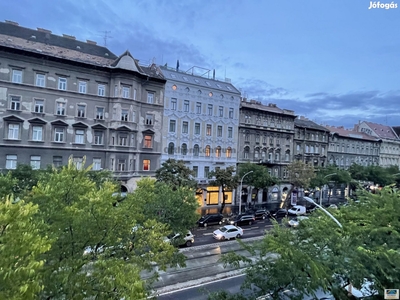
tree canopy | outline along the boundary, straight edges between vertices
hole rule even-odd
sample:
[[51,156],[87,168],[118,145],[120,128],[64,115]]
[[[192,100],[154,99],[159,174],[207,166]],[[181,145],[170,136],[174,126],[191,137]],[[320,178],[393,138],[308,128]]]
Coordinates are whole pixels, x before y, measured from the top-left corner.
[[269,187],[279,182],[279,179],[270,175],[267,168],[261,165],[250,163],[246,163],[244,164],[240,164],[238,170],[238,178],[239,180],[247,173],[251,171],[253,172],[244,177],[243,182],[248,184],[252,186],[257,189]]
[[216,186],[220,186],[222,189],[222,193],[223,197],[222,202],[220,209],[220,213],[223,213],[224,208],[226,204],[225,200],[226,202],[225,191],[231,191],[237,186],[238,178],[234,173],[235,173],[235,168],[232,166],[230,166],[225,169],[217,169],[209,173],[209,178],[211,178],[210,185]]
[[197,188],[197,182],[194,178],[194,172],[188,168],[182,160],[169,159],[164,162],[158,170],[156,170],[156,178],[158,182],[162,182],[169,185],[173,187],[182,187]]

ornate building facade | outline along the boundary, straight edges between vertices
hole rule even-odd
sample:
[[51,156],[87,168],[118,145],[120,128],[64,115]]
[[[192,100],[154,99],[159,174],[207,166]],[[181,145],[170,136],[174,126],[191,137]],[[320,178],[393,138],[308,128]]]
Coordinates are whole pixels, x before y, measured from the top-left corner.
[[69,35],[58,36],[47,30],[39,28],[35,30],[22,27],[13,22],[0,23],[0,169],[14,169],[19,164],[29,164],[34,168],[44,168],[48,165],[60,166],[65,165],[71,156],[78,167],[93,165],[93,170],[109,169],[121,183],[123,190],[128,191],[133,190],[135,178],[146,175],[152,175],[159,166],[161,151],[161,131],[165,80],[156,65],[142,66],[127,52],[118,57],[107,49],[91,41],[82,42]]

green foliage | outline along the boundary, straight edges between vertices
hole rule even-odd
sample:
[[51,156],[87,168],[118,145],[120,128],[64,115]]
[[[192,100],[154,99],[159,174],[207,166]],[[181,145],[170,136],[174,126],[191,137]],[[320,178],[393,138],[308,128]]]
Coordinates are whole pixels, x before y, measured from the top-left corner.
[[193,179],[194,172],[188,168],[182,160],[169,159],[164,162],[160,168],[156,172],[156,178],[158,182],[162,182],[174,188],[181,187],[197,188],[197,181]]
[[38,206],[23,201],[13,202],[13,197],[5,197],[0,203],[0,299],[36,299],[38,294],[43,288],[44,283],[40,275],[45,262],[41,255],[49,250],[51,246],[51,241],[41,232],[45,229],[43,224],[34,217],[38,211]]
[[[275,225],[260,242],[251,244],[243,244],[243,248],[247,250],[247,254],[230,253],[221,259],[224,263],[238,267],[239,263],[246,268],[246,278],[242,288],[253,290],[253,294],[250,298],[268,294],[273,299],[284,299],[282,292],[287,289],[297,291],[290,299],[302,299],[306,295],[312,295],[318,289],[328,291],[338,299],[347,299],[347,293],[343,287],[350,283],[356,288],[360,289],[365,278],[371,281],[380,295],[377,299],[382,299],[384,288],[400,286],[400,228],[400,191],[392,186],[383,189],[381,193],[375,194],[360,191],[359,196],[360,202],[351,202],[349,206],[330,211],[344,227],[340,228],[321,209],[314,212],[307,220],[303,220],[297,229],[292,229]],[[234,295],[220,294],[212,294],[211,299],[241,299]]]
[[353,164],[349,169],[352,178],[356,180],[373,182],[378,185],[383,186],[389,185],[393,183],[400,182],[400,178],[398,173],[400,172],[398,166],[393,166],[386,168],[379,166],[362,166],[357,164]]
[[310,187],[320,187],[325,185],[329,183],[329,182],[342,183],[346,184],[350,183],[352,179],[349,172],[345,170],[340,169],[334,166],[329,166],[329,167],[321,169],[316,173],[316,176],[311,179],[310,183]]
[[289,181],[293,186],[297,187],[308,188],[310,184],[311,179],[315,177],[314,166],[313,168],[312,164],[307,164],[302,161],[296,160],[289,164],[287,168],[289,173]]
[[4,174],[0,173],[0,201],[6,197],[8,195],[14,194],[15,187],[18,185],[18,181],[15,177],[14,179],[9,171],[7,174]]
[[243,180],[243,182],[248,184],[252,186],[257,189],[265,188],[277,184],[279,181],[279,179],[270,175],[267,168],[264,166],[251,163],[240,164],[238,174],[238,178],[242,178],[242,176],[251,171],[254,171],[247,175]]
[[[149,284],[156,278],[157,273],[152,273],[154,264],[157,264],[160,270],[164,270],[169,266],[184,265],[183,256],[172,246],[164,242],[164,238],[170,231],[168,225],[160,223],[154,216],[144,214],[142,203],[137,207],[134,194],[127,195],[126,200],[114,206],[115,199],[111,195],[119,188],[112,181],[94,182],[88,174],[90,167],[85,170],[77,170],[71,159],[68,165],[60,169],[53,169],[47,180],[39,181],[30,194],[28,199],[40,208],[34,219],[46,226],[40,229],[40,236],[47,236],[53,241],[51,249],[40,255],[40,259],[46,262],[40,269],[40,278],[44,288],[39,297],[51,299],[87,299],[91,298],[102,299],[141,299],[147,297]],[[142,270],[149,270],[152,275],[146,282],[141,280]],[[142,198],[142,202],[151,202],[152,198]]]
[[224,213],[223,212],[225,205],[225,191],[233,190],[237,185],[238,181],[238,176],[234,175],[235,171],[235,167],[231,166],[224,169],[218,169],[210,172],[208,177],[213,179],[209,182],[211,186],[220,186],[222,189],[222,196],[223,194],[222,204],[220,208],[220,213]]

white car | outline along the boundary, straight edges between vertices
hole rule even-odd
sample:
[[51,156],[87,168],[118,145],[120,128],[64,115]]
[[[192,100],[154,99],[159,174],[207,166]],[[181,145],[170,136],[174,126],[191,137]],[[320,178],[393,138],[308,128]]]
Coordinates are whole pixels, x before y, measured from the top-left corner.
[[309,218],[305,216],[299,216],[296,218],[292,219],[288,221],[288,225],[292,227],[297,227],[299,226],[301,221]]
[[302,215],[306,214],[306,207],[304,206],[298,205],[296,205],[294,206],[288,210],[288,214],[293,215]]
[[192,231],[188,231],[186,235],[183,239],[180,238],[180,234],[170,234],[165,240],[165,242],[168,242],[177,246],[183,246],[190,247],[194,242],[194,235],[190,232]]
[[233,238],[240,238],[243,234],[243,229],[240,227],[232,225],[225,225],[214,231],[213,234],[214,239],[221,240],[229,240]]

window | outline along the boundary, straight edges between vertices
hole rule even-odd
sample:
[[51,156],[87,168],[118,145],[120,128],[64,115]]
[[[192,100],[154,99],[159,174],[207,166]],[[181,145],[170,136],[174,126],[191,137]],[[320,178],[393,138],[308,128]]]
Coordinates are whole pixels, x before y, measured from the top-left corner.
[[85,112],[86,110],[86,106],[84,105],[79,105],[78,103],[77,108],[77,117],[84,118],[85,118],[86,114]]
[[99,120],[103,120],[104,118],[104,107],[96,107],[96,114],[95,118]]
[[19,133],[20,125],[18,124],[9,124],[8,127],[8,139],[18,140],[19,138]]
[[62,156],[53,156],[53,163],[54,167],[61,167],[63,165]]
[[10,107],[11,110],[20,110],[21,108],[21,98],[18,96],[11,96]]
[[97,171],[102,170],[101,163],[101,158],[93,158],[93,162],[92,169],[93,171]]
[[218,126],[217,129],[217,135],[218,137],[222,137],[222,126]]
[[56,102],[56,115],[65,115],[66,113],[66,103],[64,102]]
[[197,144],[195,144],[193,150],[193,155],[196,157],[200,156],[199,155],[199,151],[200,153],[199,149],[199,145]]
[[177,106],[177,99],[176,98],[172,98],[171,101],[171,110],[176,110]]
[[150,171],[150,160],[146,159],[144,160],[143,161],[143,171]]
[[154,103],[154,93],[152,92],[148,92],[147,95],[147,103],[152,104]]
[[58,89],[61,90],[66,90],[67,88],[67,79],[62,77],[59,77],[58,82]]
[[169,128],[169,132],[175,132],[176,130],[176,121],[174,120],[170,120]]
[[134,89],[133,92],[133,99],[136,100],[137,100],[137,89]]
[[223,117],[223,106],[219,106],[219,117]]
[[153,125],[153,123],[154,115],[150,114],[146,114],[146,118],[145,122],[147,122],[144,124],[149,125]]
[[81,93],[86,94],[87,88],[87,82],[83,81],[79,81],[79,91],[78,89],[79,93]]
[[233,138],[233,128],[232,127],[228,127],[228,138]]
[[6,155],[6,169],[16,169],[17,165],[17,155]]
[[211,149],[209,145],[207,145],[205,149],[205,155],[206,157],[210,157]]
[[64,128],[55,128],[54,131],[54,142],[64,142]]
[[201,114],[201,104],[202,103],[198,102],[196,104],[196,112],[197,114]]
[[12,82],[15,83],[22,83],[22,70],[13,70],[12,73]]
[[42,99],[34,99],[34,112],[39,113],[43,113],[44,111],[44,100]]
[[194,132],[195,135],[199,135],[200,133],[200,123],[195,123]]
[[104,84],[98,84],[98,96],[104,97],[105,95],[105,88],[106,88]]
[[74,156],[73,161],[77,170],[81,170],[83,167],[83,158],[81,157],[75,157]]
[[231,158],[232,156],[232,151],[231,147],[228,147],[226,150],[226,156],[227,158]]
[[255,160],[259,159],[259,154],[260,152],[258,148],[257,147],[254,151],[254,158]]
[[103,138],[104,134],[103,131],[94,131],[94,144],[97,145],[103,145]]
[[33,126],[32,129],[32,140],[35,141],[42,141],[43,139],[43,127],[41,126]]
[[129,113],[128,109],[121,109],[121,121],[128,121],[129,117],[128,119]]
[[244,159],[249,159],[249,147],[245,147],[244,150]]
[[189,100],[185,100],[184,103],[184,112],[189,112]]
[[285,153],[285,161],[287,161],[287,163],[290,159],[290,153],[291,152],[287,151]]
[[128,87],[124,86],[122,89],[122,97],[125,98],[129,98],[130,96],[130,87]]
[[186,155],[187,155],[188,148],[186,143],[183,143],[181,147],[181,154],[185,156]]
[[118,139],[118,145],[121,146],[127,146],[128,143],[127,136],[126,134],[119,134]]
[[31,156],[30,165],[34,171],[35,170],[40,169],[41,157],[42,156]]
[[193,166],[193,175],[196,179],[198,176],[198,166]]
[[77,129],[76,131],[75,129],[75,143],[79,144],[83,144],[84,142],[84,137],[85,131],[81,129]]
[[207,124],[206,129],[206,134],[207,136],[211,136],[212,130],[212,125],[211,124]]
[[188,132],[188,123],[187,121],[183,121],[182,126],[182,133],[187,134]]
[[168,145],[168,153],[169,155],[173,155],[175,151],[174,147],[175,148],[173,141],[172,143],[171,141]]
[[36,86],[43,87],[45,87],[45,75],[43,74],[36,74]]
[[126,160],[124,159],[118,159],[117,167],[117,171],[125,171],[126,169]]
[[114,95],[115,97],[119,97],[119,89],[118,85],[115,85],[114,88]]
[[216,157],[219,158],[221,157],[221,148],[219,145],[216,149]]
[[213,115],[213,106],[214,105],[210,104],[208,106],[208,115],[211,116]]
[[233,108],[229,108],[229,118],[232,119],[233,119],[234,113],[234,109]]
[[152,136],[150,135],[145,135],[144,138],[144,148],[152,148]]
[[210,167],[209,166],[205,166],[204,169],[204,177],[207,178],[209,177],[210,169]]
[[280,159],[280,154],[281,153],[277,152],[275,154],[275,161],[279,161]]
[[255,142],[258,143],[260,143],[260,135],[258,134],[256,134]]

